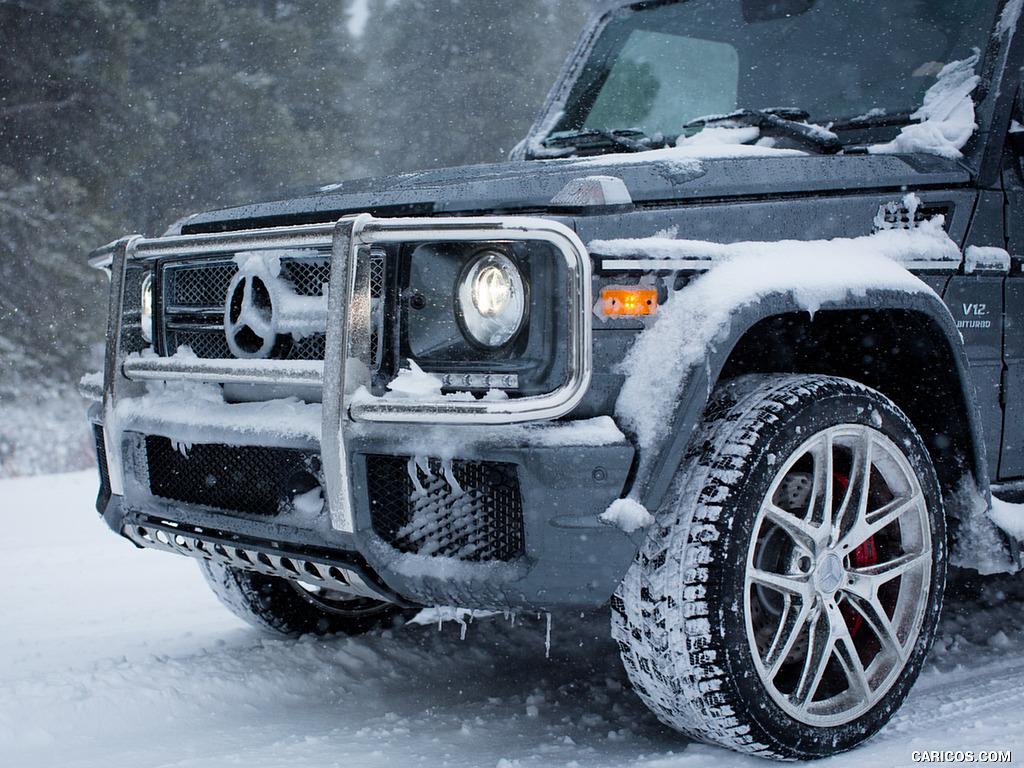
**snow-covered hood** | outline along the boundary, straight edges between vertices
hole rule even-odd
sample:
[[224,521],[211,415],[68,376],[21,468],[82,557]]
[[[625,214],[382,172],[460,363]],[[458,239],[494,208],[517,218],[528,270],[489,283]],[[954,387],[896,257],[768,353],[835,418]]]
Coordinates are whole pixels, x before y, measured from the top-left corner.
[[[368,212],[381,216],[467,215],[496,213],[601,214],[602,207],[559,203],[557,195],[576,180],[595,176],[620,178],[633,204],[681,202],[712,198],[811,193],[834,189],[841,190],[917,187],[923,185],[957,185],[969,182],[969,174],[956,160],[921,154],[895,155],[813,155],[790,151],[746,152],[734,147],[722,156],[705,157],[681,147],[630,154],[617,154],[575,159],[536,160],[423,171],[341,183],[297,191],[287,196],[193,216],[185,222],[184,233],[192,233],[331,221],[346,214]],[[616,212],[621,211],[621,198],[615,198]]]

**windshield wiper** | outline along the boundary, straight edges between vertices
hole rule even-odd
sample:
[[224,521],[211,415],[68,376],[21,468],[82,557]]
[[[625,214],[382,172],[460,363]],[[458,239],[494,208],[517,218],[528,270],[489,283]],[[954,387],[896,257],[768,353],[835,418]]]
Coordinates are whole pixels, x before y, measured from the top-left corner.
[[667,143],[662,136],[647,137],[643,132],[635,129],[612,130],[587,128],[563,133],[545,138],[542,143],[545,148],[569,150],[573,153],[596,154],[619,151],[638,152],[665,147]]
[[836,120],[830,124],[830,130],[853,130],[865,128],[884,127],[903,127],[916,122],[909,111],[889,114],[876,114]]
[[[788,139],[796,144],[822,154],[834,154],[843,149],[842,144],[837,136],[822,127],[805,123],[810,115],[802,110],[789,108],[763,109],[762,110],[744,109],[728,114],[704,117],[693,120],[684,125],[684,135],[709,125],[757,126],[764,133],[777,137]],[[672,143],[659,134],[649,138],[641,130],[631,129],[612,130],[588,128],[573,131],[561,132],[543,139],[542,145],[546,150],[562,151],[566,154],[579,154],[588,155],[622,151],[638,152],[667,147]]]
[[709,125],[729,124],[739,126],[755,126],[771,136],[788,139],[797,144],[823,154],[833,154],[842,150],[843,146],[839,139],[832,132],[821,127],[806,123],[810,115],[802,110],[789,108],[760,109],[743,109],[724,115],[698,118],[685,124],[684,129],[702,128]]

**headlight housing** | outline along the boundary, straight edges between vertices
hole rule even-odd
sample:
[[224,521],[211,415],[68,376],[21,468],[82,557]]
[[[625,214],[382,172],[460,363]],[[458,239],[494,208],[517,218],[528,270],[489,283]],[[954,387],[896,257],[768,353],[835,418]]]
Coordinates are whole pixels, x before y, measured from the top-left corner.
[[474,257],[465,267],[459,277],[456,290],[456,301],[459,319],[463,330],[468,339],[484,347],[497,348],[504,346],[514,339],[523,325],[528,305],[527,286],[522,274],[515,262],[505,254],[492,250],[487,250]]
[[409,359],[427,371],[440,376],[449,392],[470,390],[479,395],[495,387],[521,398],[556,390],[566,379],[572,345],[571,324],[584,323],[569,310],[577,293],[564,251],[540,236],[500,239],[456,240],[436,238],[404,245],[395,253],[394,270],[400,304],[383,314],[396,317],[402,325],[383,325],[386,338],[396,341],[393,357],[382,367],[375,384],[381,392]]

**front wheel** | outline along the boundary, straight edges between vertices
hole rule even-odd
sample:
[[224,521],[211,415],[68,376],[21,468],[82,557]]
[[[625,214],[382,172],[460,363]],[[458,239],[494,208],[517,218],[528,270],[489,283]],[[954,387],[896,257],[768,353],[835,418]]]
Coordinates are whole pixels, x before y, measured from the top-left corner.
[[884,396],[852,381],[822,376],[743,377],[715,391],[700,432],[681,468],[668,501],[613,601],[613,632],[635,689],[662,721],[693,737],[750,753],[786,759],[816,758],[852,748],[878,731],[899,707],[919,673],[935,632],[945,578],[945,532],[938,481],[923,443],[905,416]]
[[255,627],[286,635],[314,634],[319,635],[340,633],[354,635],[392,624],[403,613],[402,609],[391,603],[224,565],[201,559],[200,568],[207,582],[220,601],[237,616]]

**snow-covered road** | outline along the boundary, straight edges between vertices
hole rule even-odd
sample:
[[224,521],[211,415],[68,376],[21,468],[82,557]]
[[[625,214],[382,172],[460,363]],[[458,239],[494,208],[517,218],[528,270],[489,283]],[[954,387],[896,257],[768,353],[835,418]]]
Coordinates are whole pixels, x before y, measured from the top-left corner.
[[[120,768],[183,767],[484,766],[707,768],[768,763],[686,741],[660,725],[630,692],[603,614],[554,616],[550,658],[545,657],[546,623],[541,617],[477,619],[462,638],[459,625],[404,627],[357,638],[283,640],[246,627],[217,603],[193,563],[173,555],[138,551],[106,530],[92,508],[97,481],[88,473],[0,480],[0,765]],[[961,582],[949,599],[931,660],[904,708],[880,735],[857,751],[821,762],[829,766],[911,765],[915,750],[1009,751],[1016,762],[1024,762],[1024,578]]]

